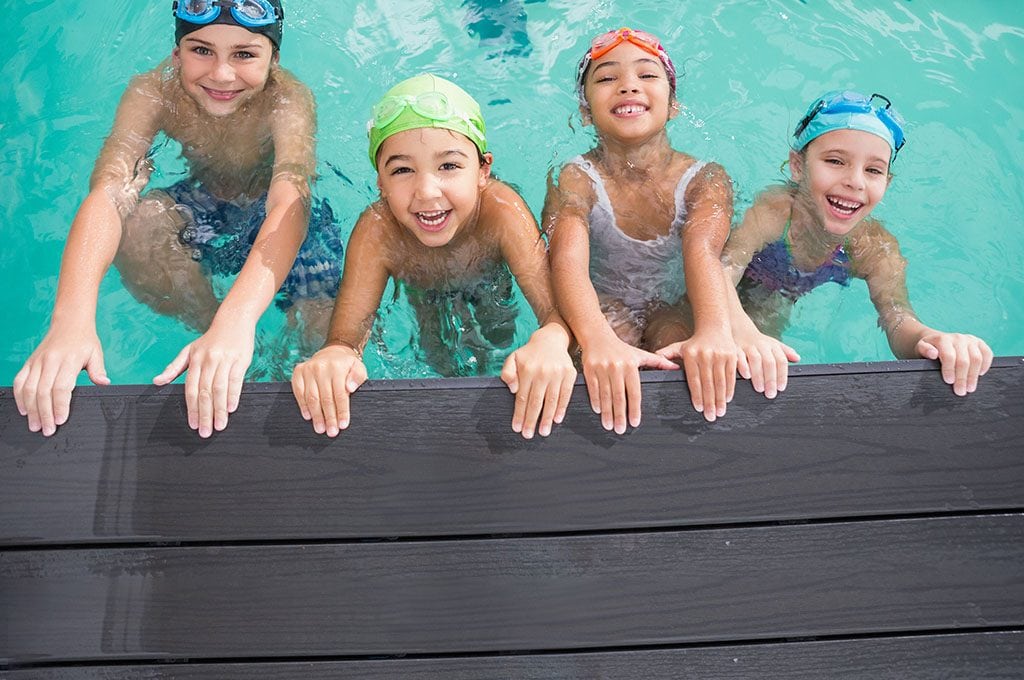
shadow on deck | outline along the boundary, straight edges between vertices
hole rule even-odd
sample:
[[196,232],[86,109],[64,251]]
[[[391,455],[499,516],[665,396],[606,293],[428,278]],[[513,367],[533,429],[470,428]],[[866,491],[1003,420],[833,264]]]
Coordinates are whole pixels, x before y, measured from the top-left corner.
[[8,388],[0,388],[0,669],[8,678],[597,678],[946,678],[1018,678],[1024,662],[1024,360],[1003,357],[970,398],[955,398],[930,361],[795,367],[786,394],[769,403],[742,383],[726,417],[709,425],[692,409],[678,373],[644,374],[644,424],[622,437],[604,432],[578,385],[565,423],[546,439],[524,440],[510,430],[511,396],[497,379],[367,383],[354,398],[354,425],[334,441],[318,435],[300,418],[287,385],[250,384],[228,430],[204,441],[187,429],[180,387],[79,388],[71,422],[49,440],[28,432]]

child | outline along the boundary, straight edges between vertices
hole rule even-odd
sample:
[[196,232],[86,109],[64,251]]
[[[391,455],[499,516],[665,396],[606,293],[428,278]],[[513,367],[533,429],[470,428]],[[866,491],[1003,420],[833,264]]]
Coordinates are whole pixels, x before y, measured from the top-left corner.
[[893,353],[900,358],[922,357],[941,360],[943,378],[960,397],[976,389],[978,377],[988,371],[993,355],[986,343],[975,336],[941,332],[921,324],[909,304],[905,278],[906,261],[900,254],[896,239],[870,214],[883,197],[892,177],[889,169],[905,142],[902,119],[886,98],[876,94],[869,97],[850,91],[832,91],[815,100],[796,128],[789,158],[792,183],[765,191],[755,201],[728,242],[722,257],[733,283],[738,283],[740,299],[750,318],[734,314],[733,326],[756,380],[771,382],[776,374],[784,378],[787,363],[778,356],[758,351],[757,345],[740,339],[746,333],[755,333],[750,319],[764,332],[779,338],[797,299],[830,280],[847,286],[851,276],[864,279]]
[[[553,277],[559,308],[581,346],[583,368],[593,410],[601,415],[602,425],[619,433],[641,422],[639,368],[678,368],[669,358],[682,359],[694,407],[710,422],[723,415],[735,385],[736,357],[726,310],[727,288],[718,256],[728,235],[732,212],[731,182],[718,164],[702,162],[670,147],[665,124],[678,113],[675,68],[657,38],[647,33],[624,28],[595,37],[577,69],[577,90],[583,123],[595,125],[598,146],[563,166],[556,185],[550,181],[542,221],[550,236]],[[693,324],[681,310],[684,289],[693,305]]]
[[477,319],[494,314],[494,295],[479,292],[506,288],[501,281],[510,268],[541,324],[527,344],[510,354],[500,375],[516,396],[511,428],[529,439],[536,431],[547,437],[553,422],[562,422],[576,375],[568,351],[571,337],[553,306],[544,241],[530,211],[515,191],[490,176],[492,157],[486,148],[485,128],[478,104],[455,84],[426,73],[395,85],[374,108],[369,133],[369,156],[376,169],[381,197],[360,215],[349,241],[342,280],[325,346],[308,361],[295,367],[292,379],[293,391],[304,419],[312,421],[316,432],[335,436],[349,425],[349,397],[368,376],[360,355],[389,277],[406,286],[420,322],[423,344],[428,347],[436,338],[434,305],[455,295],[474,309]]
[[[114,260],[129,291],[160,313],[175,314],[204,334],[186,346],[153,382],[164,385],[188,369],[185,387],[189,426],[205,438],[224,427],[238,404],[242,382],[253,354],[255,323],[285,281],[286,304],[299,297],[329,296],[337,287],[340,241],[332,234],[330,208],[322,205],[297,265],[288,273],[305,235],[314,165],[315,112],[311,92],[278,64],[284,14],[279,0],[183,0],[174,3],[176,45],[169,61],[133,79],[123,95],[112,130],[95,165],[88,194],[74,220],[67,241],[50,329],[14,380],[18,411],[28,416],[29,428],[49,436],[67,419],[76,376],[84,367],[95,384],[109,384],[94,320],[99,283]],[[189,179],[139,197],[151,174],[147,155],[158,131],[180,142],[191,172]],[[219,308],[209,274],[239,274]]]

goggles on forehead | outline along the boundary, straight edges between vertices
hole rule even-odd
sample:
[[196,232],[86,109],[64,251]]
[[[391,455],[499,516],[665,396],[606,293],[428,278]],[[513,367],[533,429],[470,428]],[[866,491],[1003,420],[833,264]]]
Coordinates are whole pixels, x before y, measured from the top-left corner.
[[608,32],[593,39],[590,51],[591,60],[595,60],[603,56],[616,47],[624,42],[629,42],[660,59],[664,50],[656,37],[646,32],[631,29],[627,27],[623,27],[617,30]]
[[239,25],[249,28],[256,28],[272,25],[282,20],[275,7],[265,0],[176,0],[173,4],[174,15],[179,19],[192,24],[204,25],[212,23],[218,18],[223,7],[228,7],[233,18]]
[[454,108],[445,93],[436,90],[415,95],[394,95],[385,97],[373,107],[371,127],[381,129],[391,124],[408,108],[420,117],[437,122],[460,120],[467,124],[466,129],[474,138],[474,143],[482,142],[485,138],[473,119]]
[[[875,93],[868,97],[856,92],[848,91],[841,91],[824,96],[815,102],[798,124],[794,132],[794,137],[801,146],[806,145],[811,139],[804,140],[800,139],[819,115],[842,114],[860,114],[873,115],[892,136],[893,152],[893,159],[906,142],[904,130],[905,121],[885,96]],[[875,103],[876,98],[885,104]]]

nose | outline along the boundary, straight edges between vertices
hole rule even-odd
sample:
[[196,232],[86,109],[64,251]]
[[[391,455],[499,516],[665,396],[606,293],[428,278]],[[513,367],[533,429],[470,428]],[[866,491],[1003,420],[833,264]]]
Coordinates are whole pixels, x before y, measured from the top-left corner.
[[631,93],[629,92],[635,93],[639,91],[638,79],[631,75],[627,75],[622,78],[619,88],[619,92],[622,94]]
[[861,190],[866,186],[865,174],[863,170],[856,168],[851,165],[844,177],[845,184],[852,189]]
[[436,199],[442,195],[440,188],[440,180],[434,173],[426,172],[422,172],[418,174],[415,189],[415,199],[423,201]]
[[232,82],[235,78],[235,70],[227,60],[220,60],[215,66],[210,76],[217,82]]

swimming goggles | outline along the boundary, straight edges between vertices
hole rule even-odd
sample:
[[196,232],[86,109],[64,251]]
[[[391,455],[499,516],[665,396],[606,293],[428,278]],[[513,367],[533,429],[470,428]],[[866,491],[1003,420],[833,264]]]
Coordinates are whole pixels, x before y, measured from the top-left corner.
[[619,45],[625,42],[629,42],[660,59],[664,50],[656,37],[649,33],[632,29],[627,27],[623,27],[617,30],[610,31],[595,38],[591,41],[590,57],[592,61],[600,58]]
[[465,130],[475,136],[475,143],[483,142],[484,136],[473,119],[454,108],[445,93],[437,91],[429,91],[414,95],[393,95],[385,97],[373,107],[372,114],[371,128],[384,129],[392,123],[408,108],[420,117],[432,121],[441,122],[460,120],[467,124]]
[[177,18],[192,24],[204,25],[212,23],[217,19],[221,12],[222,7],[228,7],[232,16],[239,25],[249,28],[256,28],[272,25],[282,20],[275,7],[266,0],[175,0],[173,7],[174,13]]
[[[798,124],[794,132],[794,138],[799,139],[818,115],[850,113],[857,114],[873,114],[892,135],[893,149],[893,159],[906,142],[904,130],[905,121],[885,96],[875,93],[868,97],[856,92],[848,91],[841,91],[827,95],[818,99]],[[884,106],[875,103],[876,98],[884,102]]]

